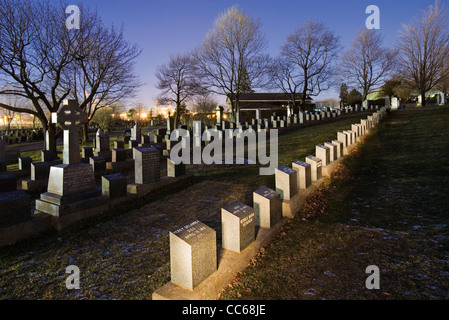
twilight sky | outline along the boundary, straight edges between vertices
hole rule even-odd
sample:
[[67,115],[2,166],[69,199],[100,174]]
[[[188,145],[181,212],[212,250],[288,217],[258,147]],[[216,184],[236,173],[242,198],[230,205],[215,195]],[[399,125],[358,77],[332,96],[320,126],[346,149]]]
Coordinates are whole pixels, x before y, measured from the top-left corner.
[[[288,35],[308,20],[321,20],[340,37],[343,48],[349,48],[358,28],[365,28],[365,22],[369,15],[364,12],[369,5],[377,5],[380,10],[380,32],[383,36],[387,46],[394,44],[403,23],[409,23],[413,16],[418,16],[430,5],[434,4],[434,0],[287,0],[74,0],[73,4],[82,3],[92,10],[96,10],[106,25],[124,26],[125,37],[129,42],[138,44],[143,51],[137,61],[136,71],[144,85],[136,98],[129,102],[128,107],[135,103],[142,103],[147,107],[152,107],[159,92],[155,87],[155,71],[157,66],[168,62],[169,55],[188,51],[200,45],[206,34],[212,27],[215,19],[228,8],[236,4],[248,15],[260,19],[268,44],[267,52],[273,57],[277,56]],[[338,96],[337,90],[330,90],[321,94],[316,100]],[[447,8],[448,0],[440,1]],[[217,99],[219,103],[224,103],[224,97]]]

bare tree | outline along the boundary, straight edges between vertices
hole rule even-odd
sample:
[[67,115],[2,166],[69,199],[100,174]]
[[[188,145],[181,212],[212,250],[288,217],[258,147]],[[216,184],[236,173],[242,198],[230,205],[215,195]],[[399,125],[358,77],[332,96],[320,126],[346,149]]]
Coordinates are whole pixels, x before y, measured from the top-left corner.
[[366,30],[359,30],[356,37],[352,43],[351,47],[344,51],[340,59],[340,68],[339,72],[342,79],[343,79],[353,86],[361,90],[363,101],[365,101],[368,95],[374,88],[382,86],[386,79],[394,73],[396,64],[396,51],[383,47],[383,40],[380,34],[375,30],[364,29]]
[[301,81],[294,81],[298,86],[301,93],[301,104],[304,105],[308,96],[316,96],[321,92],[331,87],[334,67],[333,63],[336,59],[340,49],[339,38],[321,22],[315,22],[309,21],[287,37],[287,42],[281,49],[281,56],[292,69],[290,71],[293,76],[292,79],[296,79],[299,77]]
[[215,111],[218,104],[214,97],[211,96],[211,94],[204,90],[204,91],[200,93],[194,97],[194,110],[198,113],[210,113]]
[[261,30],[261,23],[251,17],[246,15],[235,6],[233,6],[217,18],[213,27],[209,32],[201,47],[195,51],[196,61],[200,74],[200,76],[207,85],[209,90],[214,93],[223,94],[231,98],[233,102],[232,107],[232,114],[235,121],[239,122],[239,100],[241,93],[248,91],[249,86],[253,90],[262,86],[266,80],[264,77],[266,75],[269,62],[269,56],[263,53],[266,47],[266,42]]
[[156,85],[157,89],[162,90],[161,94],[157,99],[160,104],[164,104],[173,103],[176,107],[174,122],[174,127],[178,127],[179,118],[182,104],[189,98],[196,94],[200,87],[199,83],[196,76],[196,66],[195,62],[189,54],[178,54],[171,56],[168,64],[166,64],[159,66],[156,72],[156,77],[158,81]]
[[105,28],[98,16],[81,7],[81,20],[80,29],[68,30],[65,25],[66,17],[65,11],[66,7],[61,1],[58,6],[47,0],[38,1],[26,0],[0,0],[0,83],[14,83],[14,88],[0,91],[0,95],[16,95],[28,99],[32,105],[31,110],[2,104],[0,106],[12,111],[32,114],[40,120],[44,129],[49,132],[49,149],[56,152],[56,125],[51,123],[49,114],[58,110],[65,98],[77,99],[81,108],[89,114],[89,118],[93,117],[92,106],[100,106],[105,100],[114,101],[125,94],[131,94],[139,85],[131,71],[135,59],[140,52],[135,46],[131,46],[124,41],[122,31],[117,32],[114,28]]
[[410,24],[404,24],[400,34],[400,38],[398,42],[399,58],[401,70],[403,74],[409,81],[413,82],[415,88],[421,96],[423,107],[426,103],[425,94],[439,84],[444,81],[449,77],[449,68],[447,68],[449,56],[449,34],[448,15],[446,11],[436,2],[434,6],[429,6],[428,10],[422,13],[421,18],[414,18]]
[[279,89],[286,94],[290,96],[291,103],[295,109],[298,103],[297,98],[297,94],[302,87],[304,82],[304,78],[300,72],[299,72],[292,61],[283,57],[279,57],[271,61],[273,61],[269,69],[270,78],[270,82],[274,88]]

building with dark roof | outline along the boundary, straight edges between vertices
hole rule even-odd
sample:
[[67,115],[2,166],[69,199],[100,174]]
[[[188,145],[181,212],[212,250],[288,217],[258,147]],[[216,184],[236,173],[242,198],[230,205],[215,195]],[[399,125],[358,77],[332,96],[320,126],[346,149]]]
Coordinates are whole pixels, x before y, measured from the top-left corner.
[[[288,115],[287,106],[292,104],[291,95],[284,93],[241,93],[239,99],[240,110],[242,118],[246,118],[245,114],[251,113],[253,118],[256,111],[256,118],[267,118],[273,114],[280,115]],[[233,95],[228,94],[227,99],[228,110],[232,110]],[[296,93],[295,100],[297,107],[301,99],[301,93]],[[312,105],[313,101],[310,96],[307,96],[306,105]],[[296,108],[295,112],[298,112]]]

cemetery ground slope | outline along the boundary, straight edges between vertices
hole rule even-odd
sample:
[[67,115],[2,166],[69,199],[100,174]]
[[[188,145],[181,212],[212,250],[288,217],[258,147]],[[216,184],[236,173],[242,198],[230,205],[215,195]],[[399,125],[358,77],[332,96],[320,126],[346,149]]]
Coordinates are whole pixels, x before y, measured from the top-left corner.
[[[221,207],[237,200],[252,205],[252,192],[265,185],[274,189],[274,176],[260,176],[258,166],[217,166],[188,166],[188,170],[194,177],[163,188],[146,197],[116,208],[111,212],[78,223],[58,233],[50,233],[37,238],[24,241],[13,246],[0,249],[0,299],[151,299],[152,293],[170,280],[169,247],[168,232],[194,219],[198,219],[217,231],[217,244],[221,244]],[[284,134],[279,137],[279,164],[291,165],[292,161],[301,159],[315,152],[315,145],[335,138],[337,131],[348,129],[352,123],[357,123],[369,113],[348,114],[332,122],[307,127]],[[65,270],[68,265],[77,265],[80,270],[80,290],[67,290],[65,283],[67,276]]]
[[[339,165],[332,179],[315,192],[303,208],[303,212],[288,223],[273,242],[263,249],[246,270],[236,276],[235,281],[220,294],[222,299],[445,299],[449,297],[449,165],[449,107],[427,107],[396,111],[386,118],[366,139],[366,143],[360,146]],[[377,265],[380,270],[380,290],[368,290],[364,284],[368,276],[365,272],[368,265]]]

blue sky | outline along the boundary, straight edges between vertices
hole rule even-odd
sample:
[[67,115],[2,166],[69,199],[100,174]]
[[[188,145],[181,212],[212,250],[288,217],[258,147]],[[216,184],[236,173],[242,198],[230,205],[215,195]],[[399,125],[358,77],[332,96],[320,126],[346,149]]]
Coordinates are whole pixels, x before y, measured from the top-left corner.
[[[386,46],[394,44],[403,23],[408,23],[413,16],[418,16],[430,5],[434,4],[434,0],[321,0],[159,0],[77,0],[72,3],[82,3],[91,9],[96,10],[106,25],[123,25],[126,39],[130,42],[138,44],[143,51],[137,62],[136,72],[144,84],[136,98],[130,101],[129,105],[140,102],[148,107],[152,107],[159,92],[155,87],[155,71],[157,66],[167,62],[170,54],[186,52],[200,45],[206,34],[212,27],[215,19],[228,8],[236,4],[248,15],[260,19],[268,44],[267,53],[273,56],[277,55],[287,36],[308,20],[321,20],[340,37],[343,48],[349,47],[358,29],[365,28],[365,22],[369,15],[364,12],[369,5],[377,5],[380,10],[380,33],[384,36]],[[320,95],[317,99],[337,97],[339,93],[331,90]],[[449,1],[439,1],[446,6]],[[224,102],[223,98],[219,99],[220,104]]]

